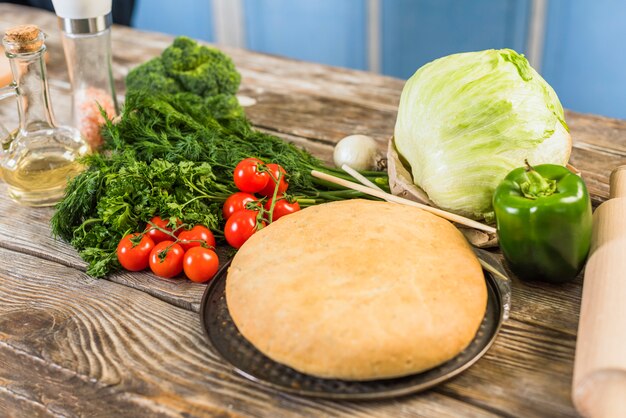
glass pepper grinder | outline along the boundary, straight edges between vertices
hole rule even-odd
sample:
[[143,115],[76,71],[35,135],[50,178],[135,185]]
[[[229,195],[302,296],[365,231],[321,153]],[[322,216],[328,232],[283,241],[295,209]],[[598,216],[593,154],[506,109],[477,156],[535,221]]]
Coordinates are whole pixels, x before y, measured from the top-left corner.
[[33,206],[46,206],[53,205],[63,196],[67,180],[80,172],[83,168],[77,159],[89,152],[89,147],[76,128],[56,125],[51,105],[44,60],[45,46],[45,34],[37,27],[32,25],[16,26],[6,31],[3,41],[6,55],[9,59],[13,75],[13,83],[6,87],[0,89],[0,99],[16,96],[19,118],[19,128],[11,135],[5,127],[0,125],[0,171],[7,185],[10,197],[20,203]]
[[102,144],[100,128],[104,121],[101,112],[101,108],[111,120],[119,113],[112,72],[111,31],[111,0],[52,0],[62,32],[64,48],[72,90],[72,125],[77,127],[90,145],[95,149]]

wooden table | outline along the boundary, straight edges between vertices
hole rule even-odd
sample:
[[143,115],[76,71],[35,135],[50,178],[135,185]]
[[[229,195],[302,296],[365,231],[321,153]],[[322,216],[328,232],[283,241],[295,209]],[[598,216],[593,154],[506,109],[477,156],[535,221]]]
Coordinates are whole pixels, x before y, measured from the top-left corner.
[[[34,417],[115,416],[321,416],[526,416],[575,416],[570,391],[582,281],[560,286],[513,281],[512,311],[493,347],[479,362],[458,377],[424,393],[387,401],[365,402],[330,402],[285,395],[256,385],[232,373],[227,365],[210,349],[201,329],[197,311],[205,286],[184,280],[161,280],[148,273],[119,273],[98,281],[85,274],[85,264],[68,244],[52,239],[48,223],[53,210],[22,207],[9,200],[4,185],[0,185],[0,416]],[[404,81],[372,74],[302,62],[228,48],[243,78],[240,94],[256,99],[257,104],[246,109],[255,126],[294,142],[329,162],[334,143],[349,133],[371,134],[384,146],[394,127],[397,103]],[[574,140],[572,163],[582,171],[596,205],[607,198],[610,169],[626,162],[626,122],[568,112],[567,117]],[[19,23],[36,23],[48,33],[49,65],[53,103],[59,116],[68,114],[68,83],[56,19],[52,14],[0,3],[0,31]],[[114,69],[119,91],[123,92],[123,77],[131,67],[161,52],[173,38],[116,27],[113,33]],[[0,116],[4,122],[16,118],[13,102],[0,104]]]

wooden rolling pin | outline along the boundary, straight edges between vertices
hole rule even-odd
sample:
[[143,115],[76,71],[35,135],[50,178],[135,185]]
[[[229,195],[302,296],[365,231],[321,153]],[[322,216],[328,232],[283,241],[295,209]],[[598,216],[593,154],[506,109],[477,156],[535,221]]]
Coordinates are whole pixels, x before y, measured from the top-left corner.
[[585,417],[602,418],[626,417],[626,166],[621,166],[611,173],[610,186],[610,199],[598,207],[594,214],[592,244],[585,272],[575,360],[573,384],[573,402],[580,413]]

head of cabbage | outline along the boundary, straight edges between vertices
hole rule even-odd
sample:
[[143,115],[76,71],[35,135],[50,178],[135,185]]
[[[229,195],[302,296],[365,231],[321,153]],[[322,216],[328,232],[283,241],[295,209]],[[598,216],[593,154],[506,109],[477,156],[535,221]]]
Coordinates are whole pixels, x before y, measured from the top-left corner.
[[523,166],[526,159],[532,165],[548,163],[566,165],[571,151],[571,139],[565,122],[563,109],[555,92],[529,64],[524,56],[508,49],[454,54],[438,59],[423,66],[407,81],[401,95],[394,135],[397,150],[410,166],[414,183],[425,191],[433,202],[441,208],[475,219],[489,219],[492,215],[492,195],[497,185],[512,169]]

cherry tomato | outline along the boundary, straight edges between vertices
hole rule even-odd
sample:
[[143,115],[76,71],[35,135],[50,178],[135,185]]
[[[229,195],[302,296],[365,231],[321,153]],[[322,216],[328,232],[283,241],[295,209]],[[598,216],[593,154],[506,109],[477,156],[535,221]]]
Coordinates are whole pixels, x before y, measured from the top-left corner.
[[[235,248],[240,248],[259,228],[257,225],[257,221],[258,211],[244,210],[236,212],[227,220],[224,231],[225,238],[230,245]],[[266,222],[261,222],[264,227]]]
[[255,158],[246,158],[239,163],[235,168],[234,173],[234,181],[237,188],[242,192],[255,193],[265,188],[270,179],[268,173],[260,171],[257,166],[263,164],[261,161]]
[[219,260],[217,254],[211,249],[200,247],[194,247],[185,252],[183,266],[185,274],[191,281],[200,283],[205,282],[213,278],[217,271],[219,266]]
[[[184,252],[181,246],[173,241],[167,240],[157,244],[150,253],[149,262],[150,267],[153,273],[160,277],[169,278],[176,276],[183,271],[183,260]],[[164,256],[161,254],[167,250]]]
[[[171,236],[160,230],[155,228],[149,223],[148,223],[145,230],[148,231],[148,234],[152,240],[156,243],[167,240],[171,240],[173,238]],[[149,221],[158,227],[166,230],[172,233],[172,229],[168,227],[168,220],[163,219],[159,216],[155,216]],[[174,233],[176,236],[181,231],[178,229]],[[181,225],[183,223],[177,219],[177,225]]]
[[[301,210],[298,202],[294,200],[293,203],[289,202],[286,198],[280,197],[282,198],[277,198],[277,200],[273,210],[272,221],[276,221],[282,217]],[[272,203],[271,197],[266,203],[264,207],[269,211]]]
[[133,271],[141,271],[148,267],[150,254],[155,245],[152,239],[146,234],[145,234],[136,245],[132,239],[140,235],[138,232],[124,236],[119,243],[117,249],[117,257],[120,263],[126,270]]
[[265,188],[258,192],[260,194],[264,196],[273,196],[276,185],[276,179],[280,177],[277,195],[282,195],[288,189],[288,185],[285,179],[286,172],[282,166],[272,163],[270,163],[265,166],[270,170],[271,175],[269,180]]
[[253,202],[258,199],[252,194],[243,192],[237,192],[227,198],[223,206],[223,216],[226,221],[233,213],[234,213],[240,210],[244,210],[248,202]]
[[196,225],[191,229],[182,231],[178,236],[179,242],[178,242],[185,252],[191,248],[201,246],[203,241],[209,246],[215,248],[216,244],[215,239],[211,231],[207,228],[201,225]]

